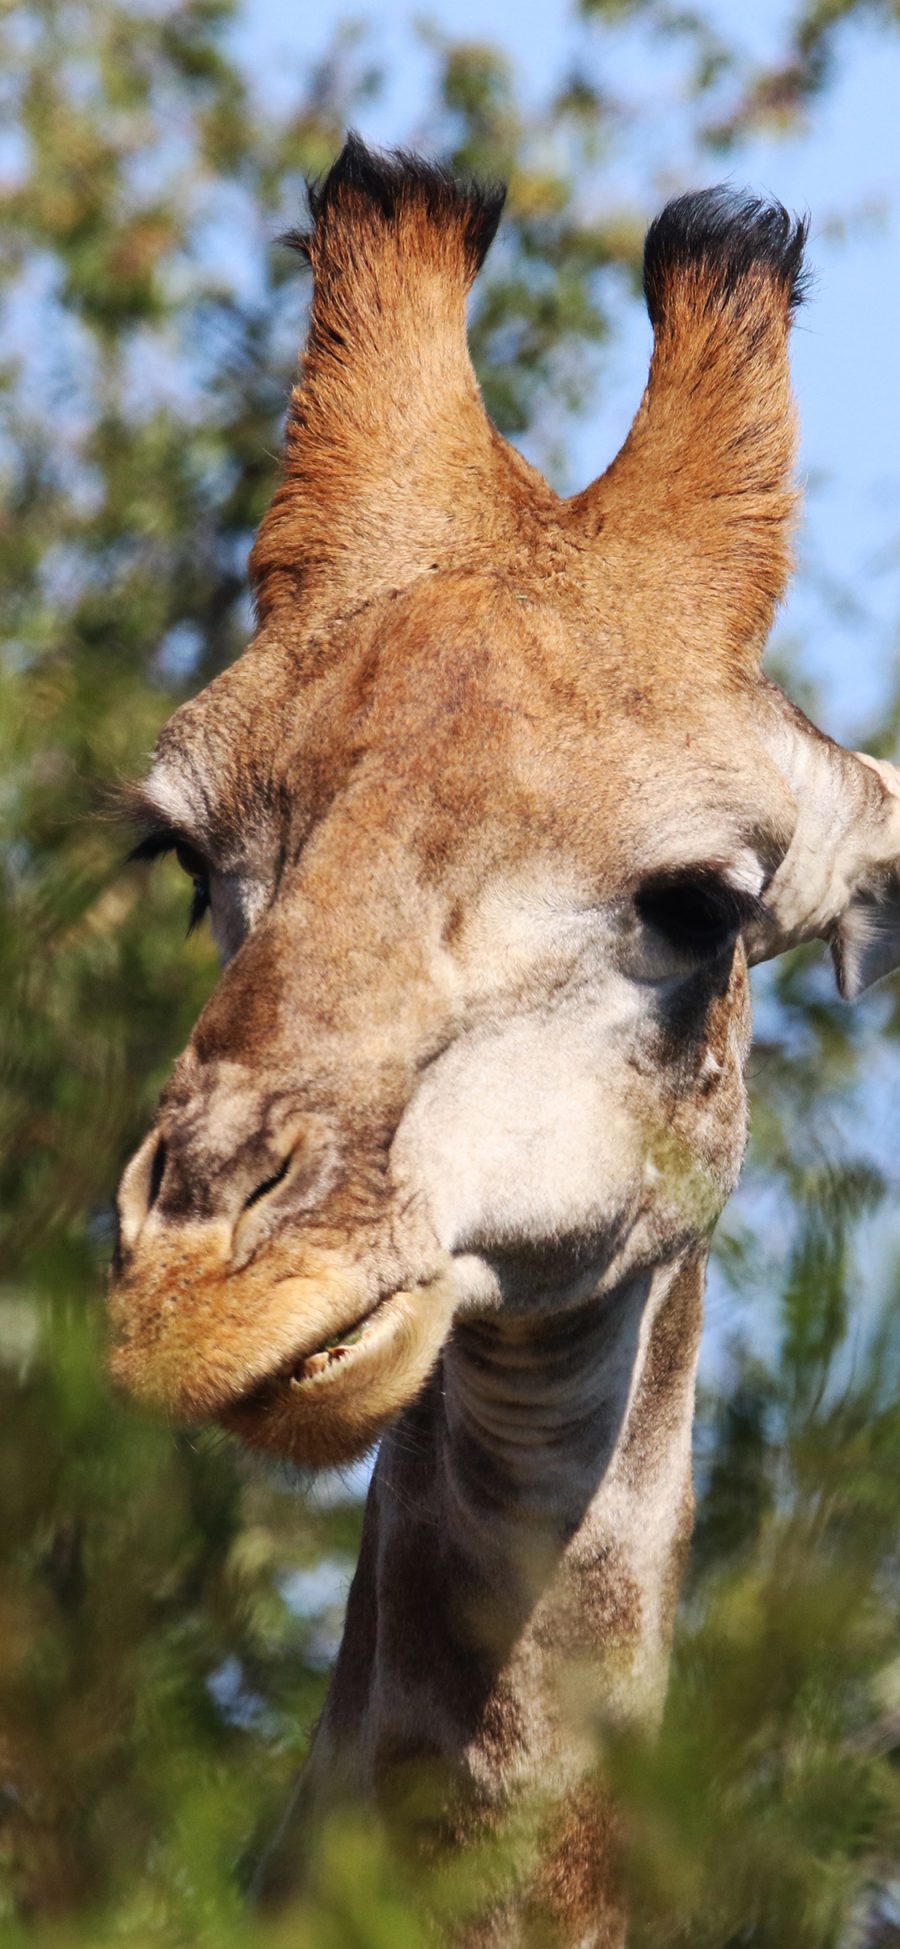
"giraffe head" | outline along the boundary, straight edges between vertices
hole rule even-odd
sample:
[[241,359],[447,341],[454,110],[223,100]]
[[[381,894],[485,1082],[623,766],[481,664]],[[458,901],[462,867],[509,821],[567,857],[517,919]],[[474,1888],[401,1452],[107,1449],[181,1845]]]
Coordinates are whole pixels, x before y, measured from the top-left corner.
[[169,721],[139,795],[146,855],[175,848],[210,916],[224,970],[165,1091],[154,1127],[123,1176],[113,1307],[116,1375],[136,1394],[180,1417],[216,1417],[282,1456],[316,1464],[360,1453],[422,1385],[456,1319],[470,1313],[602,1303],[620,1283],[702,1247],[739,1171],[745,1136],[748,963],[815,935],[830,942],[842,991],[852,995],[899,960],[900,798],[894,773],[832,745],[759,674],[760,654],[789,570],[794,432],[786,346],[805,239],[780,208],[714,191],[677,200],[650,229],[644,279],[656,339],[647,389],[626,444],[605,475],[564,503],[488,423],[467,356],[464,307],[503,200],[408,157],[374,158],[352,139],[313,200],[311,334],[290,411],[283,477],[253,552],[260,629],[247,654]]

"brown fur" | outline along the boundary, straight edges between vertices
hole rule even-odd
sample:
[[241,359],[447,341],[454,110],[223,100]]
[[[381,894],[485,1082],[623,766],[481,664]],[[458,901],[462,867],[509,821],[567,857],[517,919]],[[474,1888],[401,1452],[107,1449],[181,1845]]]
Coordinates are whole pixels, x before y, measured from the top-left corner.
[[672,207],[649,233],[645,282],[656,335],[647,389],[629,438],[608,472],[569,505],[569,518],[596,538],[601,557],[616,582],[629,584],[653,635],[664,617],[673,657],[689,642],[710,657],[725,654],[753,667],[761,652],[791,568],[790,536],[797,502],[791,478],[797,437],[788,366],[788,329],[800,292],[805,225],[792,226],[778,206],[766,214],[757,254],[749,253],[726,196],[713,194],[700,218],[673,235]]
[[260,530],[250,565],[262,618],[289,619],[301,599],[308,614],[341,614],[446,566],[487,565],[494,545],[524,564],[529,534],[554,501],[540,477],[498,437],[484,415],[466,344],[465,301],[499,217],[503,194],[461,189],[452,179],[403,159],[374,171],[363,147],[352,140],[313,203],[316,223],[308,237],[294,237],[313,267],[315,283],[308,345],[289,413],[283,480]]
[[[216,1416],[262,1450],[314,1466],[359,1455],[384,1431],[336,1676],[294,1823],[286,1821],[271,1879],[290,1884],[300,1829],[345,1791],[395,1808],[411,1776],[429,1775],[427,1830],[472,1842],[540,1792],[549,1803],[540,1861],[470,1941],[511,1944],[536,1912],[561,1925],[565,1943],[619,1944],[623,1928],[614,1817],[591,1779],[597,1726],[654,1721],[690,1513],[690,1424],[706,1240],[743,1157],[749,1012],[745,955],[818,933],[836,941],[842,980],[864,982],[870,908],[845,952],[839,903],[893,869],[893,782],[819,740],[816,794],[807,805],[808,731],[758,675],[758,656],[789,568],[794,433],[786,345],[804,235],[781,211],[713,192],[670,207],[647,239],[646,286],[656,339],[647,393],[622,454],[590,489],[564,504],[488,423],[465,345],[465,300],[499,215],[500,199],[408,158],[376,159],[353,140],[313,199],[311,328],[288,423],[283,476],[252,555],[261,626],[247,655],[172,719],[137,802],[148,854],[177,843],[205,863],[225,970],[165,1091],[154,1129],[123,1177],[113,1310],[115,1374],[131,1392],[177,1416]],[[847,839],[849,864],[828,852],[833,830]]]

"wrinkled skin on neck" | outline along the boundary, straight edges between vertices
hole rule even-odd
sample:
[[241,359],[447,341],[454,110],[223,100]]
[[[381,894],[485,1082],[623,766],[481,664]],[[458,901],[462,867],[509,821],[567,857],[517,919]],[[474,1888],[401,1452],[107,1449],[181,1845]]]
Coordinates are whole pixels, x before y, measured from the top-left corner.
[[604,1729],[652,1728],[661,1705],[676,1599],[692,1516],[691,1423],[704,1268],[701,1255],[689,1252],[675,1265],[628,1282],[609,1294],[602,1310],[583,1300],[560,1311],[553,1286],[537,1281],[532,1308],[459,1326],[420,1398],[386,1435],[379,1453],[335,1679],[304,1776],[257,1874],[257,1892],[273,1903],[296,1891],[324,1818],[344,1803],[369,1802],[408,1848],[410,1829],[428,1850],[493,1834],[509,1849],[509,1815],[525,1804],[527,1844],[511,1891],[492,1898],[464,1935],[467,1944],[519,1944],[529,1923],[551,1916],[565,1939],[614,1949],[625,1940],[618,1823],[596,1771]]

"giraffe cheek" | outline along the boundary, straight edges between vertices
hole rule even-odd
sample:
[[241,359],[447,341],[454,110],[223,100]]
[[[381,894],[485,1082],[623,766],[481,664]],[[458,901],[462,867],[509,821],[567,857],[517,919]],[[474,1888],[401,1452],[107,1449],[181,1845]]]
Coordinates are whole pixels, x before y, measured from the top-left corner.
[[613,1248],[640,1191],[642,1159],[640,1120],[634,1113],[634,1082],[618,1048],[599,1033],[595,1014],[549,1026],[544,1018],[514,1020],[487,1039],[454,1045],[430,1071],[399,1128],[392,1152],[392,1172],[399,1186],[408,1186],[425,1206],[441,1249],[459,1255],[522,1250],[588,1238],[601,1260]]

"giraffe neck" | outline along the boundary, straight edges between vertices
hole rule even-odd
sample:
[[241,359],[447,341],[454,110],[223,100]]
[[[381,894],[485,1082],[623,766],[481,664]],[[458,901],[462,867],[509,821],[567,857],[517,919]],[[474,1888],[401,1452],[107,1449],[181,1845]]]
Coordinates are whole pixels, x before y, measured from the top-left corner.
[[[391,1806],[398,1791],[433,1768],[447,1789],[448,1826],[467,1839],[533,1787],[563,1811],[568,1910],[582,1905],[597,1931],[572,1934],[573,1942],[620,1942],[620,1912],[602,1882],[610,1816],[582,1795],[601,1722],[651,1724],[660,1710],[679,1571],[692,1515],[690,1441],[703,1279],[703,1261],[694,1254],[567,1316],[546,1314],[459,1326],[425,1392],[384,1439],[375,1471],[337,1667],[308,1772],[304,1806],[339,1789]],[[590,1886],[572,1890],[572,1821],[592,1829],[580,1851]]]
[[[367,1513],[379,1569],[374,1579],[362,1570],[360,1594],[379,1625],[370,1665],[367,1760],[375,1786],[395,1753],[429,1747],[477,1772],[483,1790],[505,1796],[511,1775],[546,1778],[554,1680],[567,1656],[589,1658],[613,1716],[653,1713],[660,1698],[671,1621],[674,1553],[683,1534],[690,1483],[690,1442],[702,1272],[695,1262],[632,1282],[602,1302],[568,1315],[475,1322],[459,1327],[427,1392],[383,1443]],[[499,1701],[509,1704],[505,1737],[499,1734]]]

